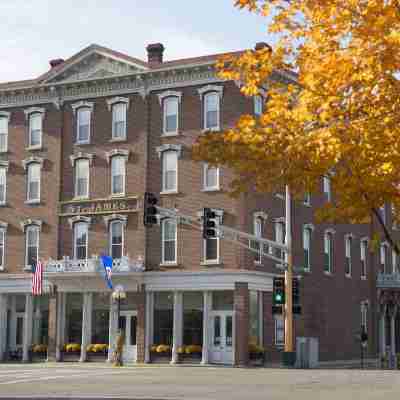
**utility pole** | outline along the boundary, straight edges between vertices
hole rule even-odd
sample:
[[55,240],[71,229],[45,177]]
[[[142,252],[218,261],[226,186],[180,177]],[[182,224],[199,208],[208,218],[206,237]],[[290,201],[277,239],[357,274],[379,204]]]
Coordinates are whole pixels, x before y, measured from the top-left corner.
[[284,312],[285,324],[285,342],[283,360],[284,365],[289,366],[293,366],[295,362],[295,356],[293,340],[293,295],[292,291],[293,271],[292,239],[291,224],[291,198],[289,186],[286,185],[285,207],[286,211],[285,224],[285,229],[286,233],[285,238],[285,244],[287,248],[286,253],[286,263],[287,263],[285,271],[285,307]]

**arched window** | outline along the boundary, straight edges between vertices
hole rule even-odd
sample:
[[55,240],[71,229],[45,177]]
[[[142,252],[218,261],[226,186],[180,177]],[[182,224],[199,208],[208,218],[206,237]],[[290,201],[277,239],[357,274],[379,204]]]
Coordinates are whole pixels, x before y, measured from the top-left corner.
[[164,219],[162,222],[162,227],[161,231],[162,235],[162,264],[176,264],[177,260],[177,226],[175,221],[171,219]]
[[179,114],[179,98],[172,96],[164,99],[163,104],[163,117],[164,115],[163,124],[163,133],[167,135],[177,133],[179,128],[179,120],[178,122]]
[[110,240],[109,239],[110,247],[110,254],[113,259],[121,259],[124,255],[124,223],[119,220],[115,220],[110,222],[109,226],[109,230]]
[[88,222],[76,222],[74,225],[74,259],[82,260],[86,260],[88,256]]
[[27,267],[31,268],[32,266],[36,264],[39,258],[39,239],[40,227],[35,225],[31,225],[26,228],[25,233],[26,239],[25,263]]

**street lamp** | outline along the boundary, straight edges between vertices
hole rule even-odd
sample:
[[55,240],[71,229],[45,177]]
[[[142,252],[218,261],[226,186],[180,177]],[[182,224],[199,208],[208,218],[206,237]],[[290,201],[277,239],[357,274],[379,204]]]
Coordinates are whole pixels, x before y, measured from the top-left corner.
[[126,299],[126,293],[122,285],[117,285],[112,294],[113,301],[117,301],[118,307],[117,317],[118,319],[118,332],[116,342],[116,349],[115,354],[114,365],[118,366],[122,366],[122,353],[123,349],[124,339],[122,332],[122,327],[120,315],[120,301]]

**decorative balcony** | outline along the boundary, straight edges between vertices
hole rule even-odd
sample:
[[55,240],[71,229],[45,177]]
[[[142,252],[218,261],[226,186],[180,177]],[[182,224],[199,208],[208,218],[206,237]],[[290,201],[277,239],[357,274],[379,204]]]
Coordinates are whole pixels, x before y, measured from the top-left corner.
[[[69,257],[65,257],[61,260],[54,260],[50,259],[45,265],[44,270],[45,274],[60,273],[100,273],[104,271],[100,258],[96,256],[91,256],[93,257],[85,260],[70,259]],[[134,260],[125,255],[123,258],[113,260],[113,266],[112,270],[113,274],[120,273],[143,272],[145,269],[143,259],[139,258]]]
[[399,288],[400,290],[400,273],[394,273],[390,274],[378,273],[377,282],[377,287],[380,288]]

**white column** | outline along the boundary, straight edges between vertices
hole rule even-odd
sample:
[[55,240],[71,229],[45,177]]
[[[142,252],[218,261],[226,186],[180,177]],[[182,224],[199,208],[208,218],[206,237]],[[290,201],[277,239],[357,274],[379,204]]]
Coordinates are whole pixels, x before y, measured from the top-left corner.
[[33,344],[41,344],[41,340],[40,336],[42,323],[42,315],[41,311],[40,306],[38,303],[34,312],[33,331]]
[[9,299],[10,303],[10,317],[11,315],[10,322],[10,341],[9,346],[10,350],[16,350],[16,334],[17,326],[16,305],[16,295],[10,295]]
[[153,344],[153,340],[154,336],[153,334],[154,312],[154,292],[146,292],[146,305],[145,328],[145,363],[149,363],[151,361],[150,352],[151,345]]
[[26,294],[25,299],[25,316],[24,320],[23,339],[23,360],[21,361],[28,362],[29,360],[29,349],[32,343],[32,334],[33,312],[33,298],[31,294]]
[[6,294],[0,294],[0,361],[3,361],[5,357],[6,347],[7,343],[7,301],[8,299]]
[[381,311],[380,326],[380,351],[381,355],[384,355],[386,351],[386,338],[385,336],[386,332],[385,325],[386,319],[385,321],[386,311],[386,306],[384,306],[382,312]]
[[108,357],[107,361],[110,362],[112,361],[112,356],[114,350],[115,352],[115,346],[116,334],[118,326],[117,315],[117,305],[115,301],[113,299],[111,294],[110,297],[110,301],[109,322],[109,346]]
[[202,357],[201,364],[205,365],[209,363],[209,357],[210,337],[209,320],[210,322],[211,299],[211,292],[205,291],[203,294],[203,336],[202,353]]
[[82,336],[81,351],[80,362],[83,362],[87,360],[87,356],[86,347],[90,344],[91,338],[92,313],[93,293],[84,293],[83,296],[82,322]]
[[56,361],[61,361],[61,348],[65,343],[65,323],[66,303],[67,293],[57,292],[57,316],[56,347]]
[[182,320],[183,306],[182,301],[183,297],[181,292],[174,292],[174,297],[173,320],[173,340],[172,353],[171,364],[176,364],[178,361],[178,355],[177,350],[182,344]]
[[397,311],[397,306],[395,306],[391,316],[391,325],[390,329],[391,333],[391,354],[396,354],[396,349],[395,330],[395,322]]

